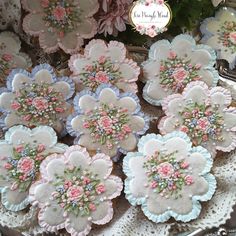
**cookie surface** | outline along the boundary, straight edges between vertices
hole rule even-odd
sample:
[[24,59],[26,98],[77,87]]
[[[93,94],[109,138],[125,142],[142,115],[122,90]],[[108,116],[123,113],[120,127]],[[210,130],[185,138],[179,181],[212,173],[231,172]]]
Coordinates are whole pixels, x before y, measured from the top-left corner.
[[30,190],[31,202],[40,208],[38,219],[40,226],[51,232],[65,228],[69,234],[76,236],[86,235],[90,232],[92,223],[100,225],[105,224],[111,220],[113,215],[113,211],[111,199],[119,196],[123,187],[123,183],[119,177],[111,175],[112,169],[112,162],[109,157],[101,153],[94,156],[90,157],[86,149],[76,145],[67,149],[63,155],[54,154],[46,158],[41,165],[40,170],[42,179],[34,184]]
[[181,132],[174,132],[164,136],[152,134],[149,134],[141,138],[138,145],[138,152],[128,153],[124,159],[123,164],[123,170],[127,176],[125,183],[125,189],[126,197],[133,206],[140,205],[144,214],[152,221],[158,223],[168,221],[172,216],[175,220],[187,222],[198,217],[201,211],[201,206],[200,202],[210,200],[215,192],[216,184],[215,178],[210,172],[213,162],[210,153],[205,149],[199,146],[193,147],[187,135]]

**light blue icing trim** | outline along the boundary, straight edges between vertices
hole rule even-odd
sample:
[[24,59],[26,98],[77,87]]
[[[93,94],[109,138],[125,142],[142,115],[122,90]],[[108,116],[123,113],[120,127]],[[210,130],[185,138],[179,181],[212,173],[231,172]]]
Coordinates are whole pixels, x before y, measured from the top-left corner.
[[[5,87],[0,87],[0,97],[3,93],[7,92],[5,93],[9,92],[7,88]],[[3,112],[7,113],[11,113],[9,111],[0,107],[0,112],[5,113]]]
[[9,187],[5,187],[1,189],[1,201],[4,207],[9,210],[15,212],[20,211],[26,208],[29,204],[29,200],[28,195],[21,203],[17,204],[13,204],[9,202],[8,201],[7,197],[7,193],[9,189]]
[[[135,206],[137,205],[141,205],[141,208],[145,215],[152,221],[156,223],[164,222],[168,220],[172,217],[179,221],[187,222],[198,217],[201,211],[201,205],[198,201],[206,201],[210,200],[215,192],[216,186],[216,179],[212,174],[208,173],[212,167],[213,161],[209,152],[204,148],[200,146],[191,148],[191,143],[189,138],[181,132],[173,132],[162,137],[162,136],[154,134],[149,134],[142,137],[138,145],[139,152],[132,153],[132,152],[128,153],[124,158],[123,163],[123,170],[127,177],[125,181],[125,187],[124,191],[126,195],[125,195],[131,205]],[[189,152],[191,153],[198,152],[202,154],[206,160],[206,165],[203,171],[199,175],[203,177],[208,183],[208,190],[205,194],[201,195],[195,195],[191,197],[193,206],[192,210],[187,214],[183,215],[175,212],[169,209],[162,214],[158,215],[154,214],[148,210],[147,203],[147,198],[144,196],[138,198],[134,196],[130,190],[131,181],[132,181],[134,177],[134,173],[130,170],[129,163],[131,159],[135,157],[142,156],[143,147],[147,141],[152,139],[156,139],[160,141],[166,141],[173,137],[180,137],[187,141],[190,146]]]
[[[75,113],[67,117],[66,128],[68,133],[72,136],[76,137],[74,141],[74,145],[79,143],[79,138],[83,135],[83,131],[73,129],[71,122],[75,117],[79,117],[83,115],[84,111],[80,108],[79,103],[80,100],[83,96],[88,95],[92,97],[98,102],[99,100],[100,93],[101,93],[103,89],[111,89],[115,94],[118,100],[124,97],[129,97],[135,100],[137,107],[133,113],[130,115],[136,115],[142,117],[144,120],[144,127],[141,131],[135,132],[132,133],[135,135],[137,142],[139,138],[139,135],[141,135],[145,133],[149,127],[149,121],[150,121],[149,117],[144,114],[141,110],[141,106],[140,106],[138,97],[134,94],[129,92],[121,93],[120,93],[119,89],[109,84],[103,84],[99,86],[95,92],[90,91],[92,90],[86,89],[78,93],[75,97],[73,102],[74,104]],[[117,154],[113,157],[116,157],[119,153],[120,152],[124,154],[128,153],[127,152],[126,150],[120,147],[117,148]],[[96,152],[100,152],[99,148]]]
[[[211,37],[215,35],[214,33],[209,30],[208,25],[209,23],[213,21],[217,21],[220,22],[220,18],[224,11],[228,11],[233,13],[235,16],[236,18],[236,10],[232,9],[234,8],[226,7],[222,7],[217,13],[216,11],[215,17],[210,17],[205,19],[200,26],[200,30],[203,36],[201,40],[201,42],[206,43]],[[234,69],[234,68],[236,64],[236,55],[235,58],[233,61],[230,61],[225,58],[221,57],[221,51],[219,48],[217,51],[216,49],[217,55],[217,57],[220,59],[224,59],[228,61],[230,69]]]
[[[49,72],[52,76],[53,83],[52,84],[62,81],[67,82],[70,88],[70,89],[69,93],[65,99],[66,103],[74,94],[75,90],[75,85],[74,81],[70,78],[65,76],[61,77],[56,77],[53,67],[48,64],[39,64],[33,68],[31,73],[23,69],[13,69],[9,75],[8,75],[6,83],[7,84],[7,88],[1,88],[0,92],[0,96],[3,92],[12,92],[13,86],[12,88],[12,83],[16,74],[22,74],[30,78],[31,78],[33,82],[35,79],[35,75],[40,71],[44,69],[45,70],[49,71]],[[4,115],[0,117],[0,127],[3,127],[4,129],[8,129],[7,128],[4,121],[7,115],[11,113],[11,111],[0,108],[0,112],[4,112]],[[64,122],[61,122],[64,127],[63,129],[59,135],[62,137],[66,135],[67,134],[66,129],[66,127],[64,126]],[[61,118],[57,119],[60,120],[60,119]]]
[[[213,77],[212,87],[218,86],[217,85],[217,84],[220,78],[218,72],[214,67],[216,63],[216,59],[217,57],[215,51],[210,46],[201,44],[197,46],[196,42],[192,36],[184,34],[180,34],[173,39],[171,43],[167,40],[161,40],[154,43],[150,48],[149,55],[149,59],[146,61],[142,63],[142,67],[153,60],[161,60],[161,58],[157,57],[159,56],[155,57],[155,50],[158,53],[158,49],[160,52],[162,46],[167,46],[171,49],[176,42],[181,41],[187,41],[191,43],[192,45],[192,51],[196,51],[201,50],[207,51],[210,55],[211,58],[208,64],[204,65],[203,66],[202,68],[208,71],[210,71]],[[162,99],[157,100],[153,98],[148,95],[148,90],[152,85],[153,81],[152,80],[156,81],[156,79],[154,78],[150,78],[152,79],[148,80],[143,89],[143,98],[149,103],[156,106],[161,106],[162,100]]]

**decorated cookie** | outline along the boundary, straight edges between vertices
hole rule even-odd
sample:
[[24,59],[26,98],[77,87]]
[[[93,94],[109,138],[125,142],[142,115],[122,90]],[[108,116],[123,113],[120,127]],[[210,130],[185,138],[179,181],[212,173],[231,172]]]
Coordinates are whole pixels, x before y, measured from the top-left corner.
[[46,156],[52,153],[62,153],[67,147],[66,145],[57,143],[57,136],[55,132],[52,128],[45,126],[40,126],[31,130],[32,129],[19,125],[21,126],[14,126],[7,131],[5,135],[5,140],[0,140],[0,184],[1,202],[6,209],[13,211],[19,211],[25,209],[29,204],[29,189],[32,184],[39,176],[39,170],[41,162],[46,158]]
[[209,150],[213,157],[216,155],[216,150],[220,150],[224,152],[228,152],[236,148],[236,108],[228,106],[231,104],[231,95],[228,90],[220,86],[210,89],[207,86],[204,82],[197,81],[191,83],[184,89],[183,94],[177,94],[171,95],[164,99],[162,105],[164,111],[166,115],[160,121],[158,127],[161,133],[164,134],[177,130],[183,131],[188,135],[195,146],[200,145]]
[[102,85],[93,93],[86,90],[79,93],[74,100],[74,105],[75,113],[67,118],[67,130],[72,136],[76,136],[75,142],[85,147],[90,151],[100,151],[112,157],[116,156],[119,152],[124,153],[135,149],[138,141],[138,136],[145,133],[149,126],[149,121],[140,110],[139,100],[136,95],[129,93],[119,93],[118,89],[109,85]]
[[112,202],[111,200],[120,195],[123,185],[121,179],[116,176],[110,175],[112,171],[112,162],[109,156],[104,154],[100,154],[90,157],[86,149],[79,146],[72,146],[63,154],[54,154],[46,158],[41,164],[40,171],[42,179],[34,184],[30,190],[31,201],[33,205],[37,205],[40,209],[38,216],[39,225],[48,231],[53,232],[65,228],[67,232],[74,236],[86,235],[90,232],[92,224],[102,225],[107,223],[112,219],[113,213]]
[[74,72],[72,77],[79,85],[80,89],[87,88],[93,91],[95,91],[99,85],[106,83],[112,84],[117,87],[123,91],[137,92],[137,86],[136,82],[140,73],[140,69],[135,62],[131,59],[126,58],[127,51],[124,44],[116,41],[110,41],[108,45],[102,40],[92,40],[85,48],[83,56],[82,54],[73,55],[69,62],[70,69]]
[[173,132],[164,136],[152,134],[149,134],[141,138],[138,145],[138,152],[129,152],[123,162],[123,169],[128,178],[125,181],[125,193],[128,200],[133,206],[141,205],[143,213],[152,221],[158,223],[168,221],[172,216],[175,220],[187,222],[198,217],[201,211],[201,202],[207,201],[211,199],[215,191],[216,185],[215,177],[209,173],[212,167],[213,161],[209,152],[201,146],[193,147],[190,140],[186,134],[181,132]]
[[84,39],[92,38],[97,32],[97,24],[93,16],[97,12],[99,7],[98,0],[80,0],[76,1],[72,0],[22,0],[22,7],[30,13],[23,19],[23,28],[25,32],[33,36],[39,36],[39,43],[46,53],[51,53],[56,51],[60,48],[67,53],[74,53],[79,51],[84,42]]
[[4,32],[0,33],[0,83],[4,83],[11,70],[15,68],[27,68],[31,66],[31,60],[27,54],[20,52],[19,52],[21,48],[21,43],[19,37],[15,34],[11,32]]
[[158,41],[151,46],[149,53],[149,59],[143,63],[144,79],[147,82],[143,90],[143,96],[145,100],[154,105],[161,106],[161,101],[168,95],[176,93],[181,93],[186,86],[188,84],[192,81],[204,81],[209,86],[216,86],[219,78],[218,72],[213,67],[216,62],[216,56],[214,50],[206,45],[197,45],[194,39],[188,35],[177,35],[171,43],[167,40],[162,40]]
[[30,127],[34,127],[40,125],[47,125],[53,127],[56,131],[62,135],[65,133],[64,125],[63,121],[71,111],[71,107],[67,100],[71,98],[75,90],[73,81],[66,77],[57,78],[52,67],[47,64],[41,64],[34,68],[31,73],[21,69],[16,69],[11,72],[7,79],[7,88],[3,89],[0,95],[0,109],[6,114],[1,118],[4,126],[8,128],[17,124],[22,124]]
[[218,59],[224,59],[228,61],[231,69],[235,68],[236,62],[236,11],[232,8],[227,7],[223,7],[217,12],[215,17],[211,17],[204,20],[200,28],[203,35],[202,42],[207,44],[214,48],[217,52]]

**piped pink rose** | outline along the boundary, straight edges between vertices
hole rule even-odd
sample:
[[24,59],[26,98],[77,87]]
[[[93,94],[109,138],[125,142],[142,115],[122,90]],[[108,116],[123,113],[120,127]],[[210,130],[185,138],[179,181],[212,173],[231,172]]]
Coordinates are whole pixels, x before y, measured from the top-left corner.
[[26,174],[30,172],[30,171],[34,169],[34,160],[33,160],[28,157],[23,157],[25,158],[20,159],[18,163],[17,168],[19,171],[20,172]]
[[78,186],[73,186],[69,188],[67,192],[67,196],[70,200],[74,201],[72,200],[77,200],[81,198],[84,192],[82,187]]
[[98,71],[100,72],[97,72],[95,78],[98,82],[103,83],[107,83],[109,80],[109,78],[106,72],[102,71]]
[[234,44],[236,44],[236,32],[231,32],[229,35],[229,37],[230,41]]
[[165,163],[161,163],[158,167],[157,171],[159,174],[161,178],[168,178],[174,173],[174,169],[172,165],[170,163],[164,162]]
[[48,108],[48,102],[45,98],[41,97],[37,97],[33,99],[32,104],[37,110],[44,110]]
[[172,75],[173,77],[176,81],[181,82],[189,76],[189,72],[187,71],[183,68],[179,68],[175,69]]

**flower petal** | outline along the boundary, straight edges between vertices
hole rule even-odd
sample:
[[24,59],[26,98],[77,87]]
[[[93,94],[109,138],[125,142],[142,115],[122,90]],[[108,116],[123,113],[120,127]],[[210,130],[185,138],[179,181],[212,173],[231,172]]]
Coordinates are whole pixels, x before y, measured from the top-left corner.
[[218,34],[218,30],[221,28],[221,24],[220,26],[219,21],[215,20],[211,20],[207,23],[207,27],[206,25],[208,31],[209,31],[214,34]]
[[16,73],[14,76],[14,77],[11,84],[13,93],[15,91],[17,91],[21,89],[26,85],[23,84],[28,83],[29,83],[33,80],[26,75],[22,73]]
[[132,114],[132,112],[133,114],[139,105],[136,100],[131,97],[127,97],[129,96],[125,97],[124,97],[120,99],[117,103],[118,106],[129,110],[127,111]]
[[78,0],[78,6],[79,6],[81,10],[82,8],[81,14],[84,18],[88,18],[89,16],[93,16],[97,11],[99,7],[99,4],[97,0],[85,0],[87,1],[82,0]]
[[31,35],[38,36],[42,31],[43,30],[47,30],[47,27],[44,20],[43,19],[44,16],[43,13],[31,13],[27,15],[26,16],[23,21],[23,27],[25,31]]
[[54,82],[53,77],[53,75],[46,69],[43,69],[39,70],[36,74],[35,72],[34,78],[35,82],[39,84],[43,83],[47,83],[50,84]]
[[56,230],[64,228],[65,224],[65,220],[63,216],[64,210],[63,208],[62,208],[58,205],[54,203],[47,207],[40,209],[38,216],[39,221],[39,225],[47,230],[52,232]]
[[33,201],[37,201],[41,204],[44,204],[50,201],[51,196],[52,192],[56,191],[55,190],[55,187],[51,184],[50,183],[36,182],[36,184],[33,184],[30,189],[29,191],[30,193],[30,199],[32,198],[31,196],[33,196]]
[[98,224],[105,224],[109,222],[112,218],[113,217],[113,213],[112,202],[110,201],[105,201],[103,202],[102,202],[98,205],[96,210],[91,213],[92,221],[93,223]]
[[[179,38],[178,35],[172,42],[172,48],[175,53],[176,51],[177,56],[182,57],[186,57],[186,55],[190,55],[192,51],[192,49],[195,44],[195,40],[190,36],[186,38],[183,38],[180,34]],[[186,36],[185,34],[184,37]]]
[[[84,95],[80,97],[78,101],[78,104],[74,104],[80,107],[78,108],[82,110],[85,112],[91,110],[92,110],[96,107],[94,106],[97,106],[97,102],[95,98],[89,95]],[[75,103],[75,100],[74,101]]]
[[72,70],[74,75],[78,75],[85,72],[85,66],[91,64],[92,62],[92,60],[87,59],[84,55],[78,54],[76,55],[72,55],[69,61],[69,65],[71,72]]
[[84,38],[91,38],[96,34],[97,30],[97,22],[92,18],[85,18],[79,23],[78,24],[76,30],[75,28],[77,35],[78,35]]
[[104,183],[106,191],[105,190],[104,194],[108,199],[112,199],[120,195],[123,187],[123,183],[121,179],[119,177],[115,176],[109,176],[105,181],[104,179]]
[[158,125],[158,130],[159,128],[160,133],[164,135],[164,134],[169,133],[177,129],[176,125],[177,123],[181,125],[182,121],[180,124],[179,120],[180,121],[177,117],[170,116],[172,117],[166,116],[164,117],[162,117]]
[[91,223],[92,222],[88,221],[88,217],[86,216],[83,217],[79,215],[77,216],[76,216],[73,214],[69,214],[68,218],[69,222],[68,220],[65,224],[65,227],[67,231],[68,232],[72,235],[86,235],[90,232],[91,228]]
[[9,114],[8,114],[5,119],[4,121],[6,126],[7,128],[8,126],[8,128],[18,124],[26,124],[25,122],[21,121],[21,119],[13,112]]
[[144,154],[142,155],[149,156],[153,155],[156,151],[160,151],[161,148],[163,144],[164,143],[159,140],[155,138],[153,138],[148,140],[147,140],[142,147],[140,144],[138,147],[138,151],[142,153]]
[[78,141],[78,144],[85,147],[90,151],[96,151],[100,146],[100,144],[98,143],[93,142],[91,139],[91,135],[89,134],[84,134],[83,136],[82,134]]
[[57,91],[63,94],[63,95],[66,99],[67,97],[70,93],[71,88],[69,84],[70,83],[68,83],[64,81],[59,81],[55,83],[50,87],[52,87]]
[[143,72],[144,80],[147,80],[156,79],[156,76],[158,76],[160,72],[160,60],[150,60],[143,63]]
[[9,92],[3,92],[0,96],[0,105],[1,109],[7,110],[9,110],[7,111],[12,110],[11,105],[11,104],[13,101],[15,97],[15,95],[13,93]]
[[137,65],[137,64],[132,61],[127,59],[127,60],[123,61],[125,62],[121,64],[120,63],[119,70],[121,73],[122,78],[123,78],[128,82],[134,81],[133,82],[138,80],[139,72],[140,74],[140,69]]
[[6,209],[13,211],[19,211],[25,208],[26,208],[29,203],[27,197],[28,199],[28,191],[24,192],[23,192],[19,190],[20,189],[12,190],[8,187],[6,187],[1,190],[2,192],[2,199],[1,197],[2,203]]
[[225,141],[216,141],[215,143],[217,151],[218,150],[220,150],[224,152],[228,152],[234,150],[236,146],[236,136],[235,132],[233,132],[223,131],[221,134],[224,140]]
[[132,130],[132,131],[137,132],[139,132],[143,130],[145,126],[145,121],[143,117],[139,116],[132,116],[129,122],[129,125]]
[[152,45],[149,51],[149,58],[155,60],[153,61],[158,60],[159,60],[160,57],[163,60],[167,59],[168,56],[171,49],[171,46],[168,40],[161,40],[157,42]]
[[202,77],[202,81],[204,81],[210,88],[213,84],[215,75],[213,74],[211,70],[205,69],[201,69],[198,73],[198,75]]
[[232,100],[232,99],[230,91],[222,87],[219,86],[212,88],[210,91],[211,104],[215,104],[221,106],[219,107],[224,108],[231,104]]
[[108,54],[112,61],[122,61],[124,60],[126,56],[126,52],[127,52],[124,44],[120,42],[116,41],[110,41],[108,45],[108,52],[109,50]]
[[65,156],[67,156],[68,161],[71,165],[79,167],[83,169],[87,169],[91,161],[91,157],[90,159],[89,155],[85,149],[77,150],[75,149],[71,151],[71,147],[65,154]]
[[199,49],[195,50],[189,55],[191,62],[193,65],[196,64],[200,64],[205,66],[209,64],[212,59],[212,54],[211,56],[210,52],[203,48],[204,49]]
[[225,128],[228,129],[232,129],[232,128],[236,129],[236,108],[229,108],[231,109],[226,109],[223,113]]
[[28,11],[35,11],[39,12],[44,10],[43,9],[41,5],[41,1],[37,0],[23,0],[22,3],[23,8]]
[[103,89],[102,89],[99,95],[99,100],[100,104],[105,103],[112,104],[116,104],[118,98],[117,97],[116,93],[113,89],[109,88],[105,88]]
[[111,173],[112,169],[112,162],[109,156],[107,156],[101,153],[99,153],[94,156],[93,156],[92,160],[91,167],[90,166],[91,171],[97,175],[99,179],[107,178]]
[[71,122],[72,129],[76,132],[86,134],[90,134],[90,130],[83,127],[84,120],[86,119],[86,116],[80,115],[82,116],[77,116],[72,119]]
[[131,133],[127,136],[129,137],[125,139],[120,142],[120,146],[123,150],[128,151],[132,151],[136,148],[137,144],[137,139],[134,134],[131,134]]
[[92,60],[97,60],[100,58],[98,57],[104,56],[104,54],[108,52],[107,46],[103,40],[91,40],[85,48],[84,51],[84,55]]
[[[64,176],[64,171],[66,167],[65,166],[64,162],[58,158],[59,159],[50,160],[50,162],[45,166],[41,165],[40,171],[43,178],[49,178],[53,180],[54,180],[58,177],[56,176]],[[45,167],[45,172],[44,170]],[[44,175],[46,174],[47,176]],[[47,162],[47,159],[46,160]]]
[[57,33],[50,32],[46,30],[44,32],[40,33],[39,37],[39,41],[40,47],[44,49],[44,51],[48,53],[52,53],[56,51],[57,51],[58,47],[59,47],[58,42],[58,38],[56,34]]
[[76,31],[74,31],[66,33],[64,37],[62,38],[58,38],[59,42],[59,45],[65,52],[70,53],[74,53],[78,52],[80,48],[83,44],[84,42],[82,38],[78,36]]

